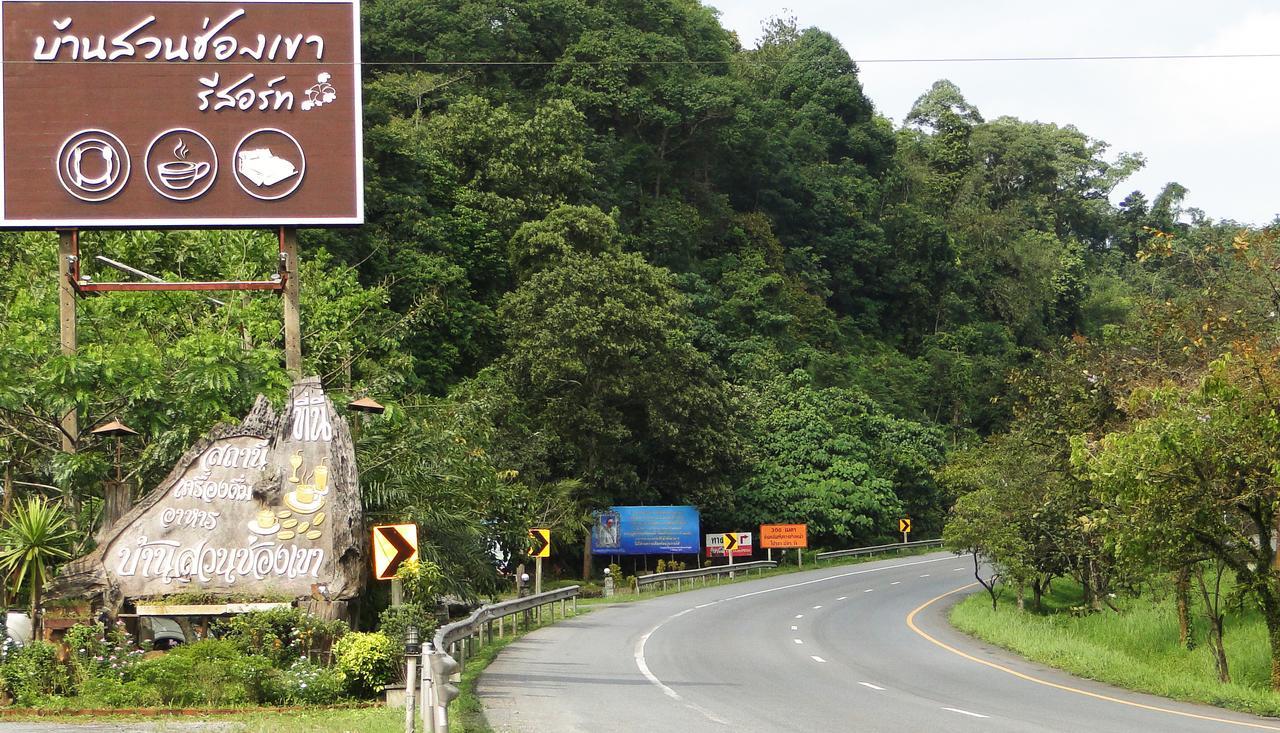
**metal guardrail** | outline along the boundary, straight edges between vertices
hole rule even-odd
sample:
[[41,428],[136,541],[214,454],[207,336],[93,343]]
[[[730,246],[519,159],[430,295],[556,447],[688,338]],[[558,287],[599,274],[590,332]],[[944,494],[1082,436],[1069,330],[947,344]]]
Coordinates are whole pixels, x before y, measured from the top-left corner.
[[[565,618],[567,601],[571,600],[576,614],[576,600],[580,593],[580,586],[574,585],[536,595],[531,595],[484,606],[478,609],[465,619],[442,626],[436,631],[434,642],[436,649],[448,649],[469,638],[492,632],[492,623],[497,620],[501,626],[505,627],[504,621],[508,617],[533,610],[540,619],[542,606],[552,605],[551,614],[553,620],[555,614],[554,603],[561,603],[561,617]],[[518,617],[514,622],[518,630]]]
[[550,609],[550,620],[555,621],[555,604],[560,603],[560,617],[567,618],[570,613],[568,602],[572,601],[572,614],[577,615],[577,599],[580,594],[580,586],[576,585],[542,593],[483,606],[464,619],[440,627],[435,633],[432,646],[422,649],[424,660],[421,671],[424,700],[421,709],[425,732],[448,733],[448,703],[457,696],[458,690],[452,683],[460,681],[462,669],[477,640],[481,644],[494,638],[494,622],[498,625],[497,634],[501,636],[505,635],[506,619],[511,618],[514,633],[518,633],[522,616],[527,629],[542,621],[544,607]]
[[684,580],[688,580],[692,583],[701,577],[705,583],[707,578],[713,576],[731,575],[740,571],[749,574],[751,570],[759,571],[777,567],[777,562],[765,560],[741,563],[658,573],[636,577],[637,594],[641,592],[645,586],[661,583],[664,591],[667,587],[667,583],[675,581],[678,591]]
[[942,539],[929,539],[902,543],[898,543],[817,553],[815,556],[818,561],[847,557],[870,555],[907,549],[934,547],[942,547]]

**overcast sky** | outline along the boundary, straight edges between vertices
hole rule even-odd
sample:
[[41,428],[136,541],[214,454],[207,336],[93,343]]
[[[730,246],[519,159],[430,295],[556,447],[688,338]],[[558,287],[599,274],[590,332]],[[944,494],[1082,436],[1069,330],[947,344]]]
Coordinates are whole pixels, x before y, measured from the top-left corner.
[[[1167,181],[1177,181],[1191,190],[1186,205],[1202,208],[1212,219],[1267,224],[1280,210],[1275,179],[1280,176],[1280,58],[1248,59],[966,63],[859,63],[860,79],[879,112],[900,124],[916,98],[940,77],[952,80],[988,120],[1007,114],[1026,120],[1072,124],[1091,137],[1109,142],[1112,151],[1140,152],[1148,158],[1145,168],[1118,188],[1116,199],[1137,188],[1152,198]],[[705,0],[721,10],[721,23],[738,34],[746,48],[755,46],[763,20],[775,15],[794,15],[802,28],[816,26],[836,36],[855,60],[897,58],[1263,53],[1280,53],[1280,3],[1256,1],[1188,2],[1184,0],[1077,0],[1053,3],[1027,0],[903,0],[876,2],[821,0],[790,0],[790,9],[779,12],[779,3],[760,0]]]

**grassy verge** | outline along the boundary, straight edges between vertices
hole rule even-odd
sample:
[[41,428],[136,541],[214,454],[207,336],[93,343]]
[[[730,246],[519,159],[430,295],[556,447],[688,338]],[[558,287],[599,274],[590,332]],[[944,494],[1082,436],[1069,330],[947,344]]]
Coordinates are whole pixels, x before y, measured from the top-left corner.
[[1262,715],[1280,716],[1280,694],[1270,690],[1268,645],[1265,625],[1257,611],[1247,608],[1234,610],[1228,616],[1224,641],[1232,679],[1229,684],[1218,681],[1207,639],[1207,626],[1202,618],[1195,618],[1195,648],[1189,651],[1179,645],[1175,603],[1171,597],[1114,599],[1119,612],[1080,613],[1074,610],[1083,604],[1080,586],[1059,579],[1053,583],[1054,593],[1046,597],[1044,612],[1018,611],[1010,593],[1005,593],[994,612],[987,593],[975,594],[953,607],[951,621],[958,629],[1040,663],[1063,669],[1073,674],[1130,689],[1186,701],[1205,703]]
[[188,731],[190,722],[199,721],[215,724],[235,733],[403,733],[403,708],[368,707],[349,709],[303,709],[275,712],[247,709],[243,713],[211,716],[198,714],[177,716],[97,715],[92,717],[49,715],[5,717],[2,722],[37,721],[46,723],[63,722],[69,726],[102,723],[117,725],[137,723],[140,729],[163,731],[168,729]]

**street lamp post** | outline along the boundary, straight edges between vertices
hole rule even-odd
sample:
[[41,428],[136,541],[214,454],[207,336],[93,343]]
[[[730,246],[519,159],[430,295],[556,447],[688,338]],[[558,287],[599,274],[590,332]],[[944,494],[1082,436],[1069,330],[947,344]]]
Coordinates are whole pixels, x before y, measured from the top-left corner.
[[415,705],[415,685],[417,673],[416,666],[420,649],[417,626],[411,625],[406,628],[404,637],[405,645],[405,654],[407,664],[405,686],[405,733],[414,733],[415,721],[414,709]]
[[94,435],[114,438],[115,446],[115,481],[107,481],[104,496],[105,527],[109,527],[126,514],[131,507],[132,499],[131,493],[123,480],[122,467],[122,437],[139,435],[139,433],[118,420],[113,420],[90,431]]

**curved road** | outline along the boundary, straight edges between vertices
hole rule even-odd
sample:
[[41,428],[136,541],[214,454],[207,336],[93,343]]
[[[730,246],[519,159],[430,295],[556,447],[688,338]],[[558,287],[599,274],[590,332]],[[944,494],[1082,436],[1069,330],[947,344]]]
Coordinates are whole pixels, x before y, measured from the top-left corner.
[[492,728],[500,733],[643,731],[715,732],[856,730],[860,732],[955,731],[1026,733],[1053,731],[1200,733],[1210,731],[1280,731],[1280,722],[1128,692],[1036,665],[952,631],[944,611],[973,582],[971,559],[938,553],[719,586],[605,608],[532,633],[510,645],[480,678],[478,690]]

